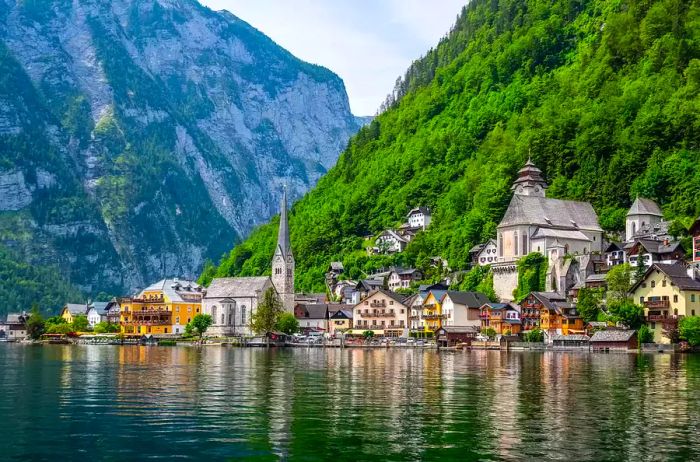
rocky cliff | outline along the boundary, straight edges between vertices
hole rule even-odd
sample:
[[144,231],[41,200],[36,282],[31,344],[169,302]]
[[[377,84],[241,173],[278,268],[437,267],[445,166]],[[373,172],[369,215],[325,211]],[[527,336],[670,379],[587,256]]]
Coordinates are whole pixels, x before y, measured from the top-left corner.
[[101,291],[118,293],[138,287],[163,275],[193,276],[206,258],[218,258],[232,243],[274,214],[284,184],[293,198],[302,195],[331,167],[360,123],[351,113],[342,80],[326,69],[300,61],[245,22],[226,12],[213,12],[193,0],[76,0],[28,1],[0,0],[0,244],[25,261],[40,265],[57,265],[65,277],[89,294]]

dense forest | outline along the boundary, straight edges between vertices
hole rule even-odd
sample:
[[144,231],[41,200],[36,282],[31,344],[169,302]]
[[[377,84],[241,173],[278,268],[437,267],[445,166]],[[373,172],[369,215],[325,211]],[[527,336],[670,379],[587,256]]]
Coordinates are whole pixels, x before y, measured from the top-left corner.
[[[292,210],[290,221],[292,244],[297,260],[297,290],[322,290],[324,272],[331,261],[342,260],[351,279],[391,263],[426,267],[431,256],[444,256],[452,269],[466,268],[469,248],[491,237],[511,197],[510,184],[530,153],[549,181],[548,196],[592,201],[606,231],[622,230],[626,210],[636,195],[657,199],[667,217],[687,226],[700,211],[700,3],[693,1],[474,0],[463,10],[454,27],[435,49],[413,64],[387,103],[387,109],[352,139],[336,165]],[[234,248],[217,266],[207,265],[202,276],[203,283],[213,276],[268,274],[277,225],[274,219]],[[407,211],[417,205],[430,206],[434,212],[432,225],[397,256],[368,256],[364,250],[368,237],[402,222]]]

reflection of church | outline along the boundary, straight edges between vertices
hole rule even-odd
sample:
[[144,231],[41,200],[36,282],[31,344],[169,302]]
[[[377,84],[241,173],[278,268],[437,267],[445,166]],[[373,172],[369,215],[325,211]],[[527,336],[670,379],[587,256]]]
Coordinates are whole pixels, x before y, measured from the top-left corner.
[[[497,228],[497,262],[492,267],[494,274],[494,288],[501,299],[512,300],[512,293],[517,285],[517,274],[516,261],[531,252],[538,252],[548,256],[549,262],[546,290],[564,292],[572,275],[572,266],[579,265],[584,272],[589,265],[591,252],[600,253],[602,249],[602,229],[599,224],[597,215],[590,203],[556,199],[546,197],[547,185],[540,170],[529,159],[519,173],[512,187],[514,194],[503,218]],[[571,254],[576,258],[563,258]]]

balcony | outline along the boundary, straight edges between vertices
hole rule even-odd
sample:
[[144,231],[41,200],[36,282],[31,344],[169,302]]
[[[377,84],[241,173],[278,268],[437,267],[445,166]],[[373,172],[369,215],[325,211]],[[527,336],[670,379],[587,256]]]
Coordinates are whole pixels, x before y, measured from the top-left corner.
[[386,306],[387,306],[385,301],[373,301],[368,305],[372,308],[386,308]]
[[396,315],[397,314],[393,311],[384,312],[376,311],[377,310],[365,313],[363,312],[360,313],[361,317],[371,318],[372,317],[395,317]]
[[119,325],[126,326],[167,326],[171,325],[170,320],[161,319],[163,320],[155,320],[147,321],[135,320],[121,321]]
[[644,307],[648,309],[668,309],[670,308],[670,304],[669,300],[648,300],[644,302]]
[[661,322],[669,318],[670,317],[666,314],[657,314],[651,315],[651,314],[646,317],[646,318],[648,322]]
[[445,315],[435,314],[425,314],[424,316],[423,314],[423,319],[428,320],[433,320],[446,319],[446,317]]
[[129,312],[133,315],[140,315],[159,316],[164,315],[169,316],[172,314],[170,311],[162,310],[136,310]]

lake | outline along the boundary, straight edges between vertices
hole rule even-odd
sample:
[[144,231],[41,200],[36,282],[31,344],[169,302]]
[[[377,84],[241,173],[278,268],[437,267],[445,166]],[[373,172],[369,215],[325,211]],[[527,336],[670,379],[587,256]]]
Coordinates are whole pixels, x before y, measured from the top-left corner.
[[527,461],[536,460],[596,461],[601,460],[700,460],[700,360],[699,356],[480,351],[438,353],[434,351],[369,349],[239,349],[226,347],[46,346],[0,344],[0,460],[140,460],[148,458],[212,460],[475,460]]

